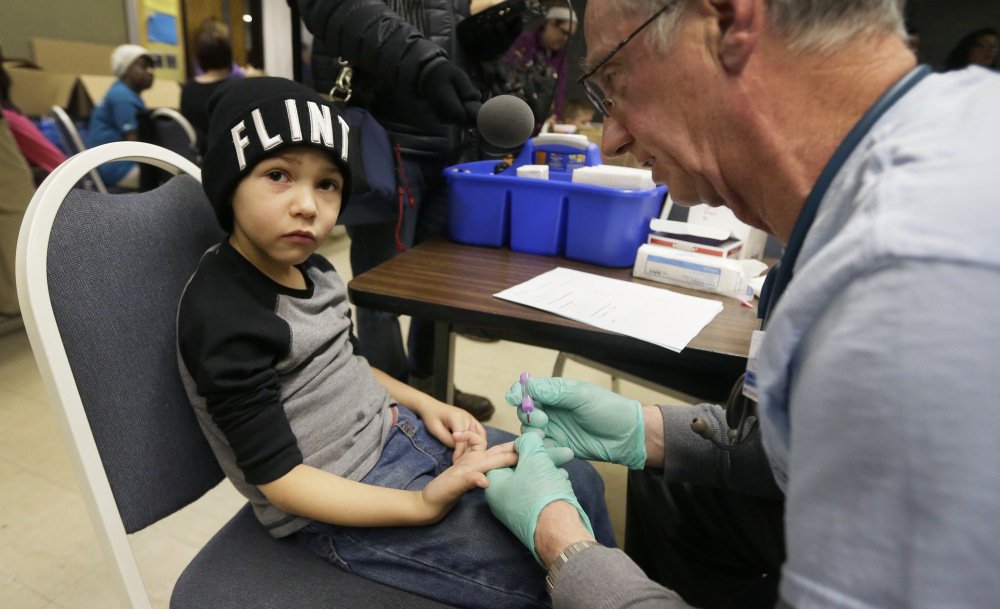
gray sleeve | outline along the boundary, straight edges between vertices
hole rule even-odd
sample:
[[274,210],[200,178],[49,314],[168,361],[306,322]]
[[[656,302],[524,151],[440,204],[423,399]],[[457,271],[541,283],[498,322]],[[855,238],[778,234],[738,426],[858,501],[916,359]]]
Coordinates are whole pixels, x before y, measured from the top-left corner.
[[621,550],[595,546],[573,556],[560,570],[552,594],[554,609],[609,609],[613,608],[646,609],[680,609],[691,608],[676,593],[649,580],[638,566]]
[[[782,494],[776,484],[761,442],[759,425],[755,417],[750,417],[742,441],[734,443],[729,437],[725,409],[715,404],[701,404],[694,406],[660,406],[664,422],[664,478],[672,482],[683,482],[724,488],[758,496],[780,498]],[[712,432],[714,442],[700,436],[691,429],[691,423],[697,417],[706,422]]]
[[[693,609],[678,594],[649,580],[638,566],[622,550],[594,546],[574,556],[561,568],[552,593],[553,609]],[[795,609],[780,599],[775,609]]]

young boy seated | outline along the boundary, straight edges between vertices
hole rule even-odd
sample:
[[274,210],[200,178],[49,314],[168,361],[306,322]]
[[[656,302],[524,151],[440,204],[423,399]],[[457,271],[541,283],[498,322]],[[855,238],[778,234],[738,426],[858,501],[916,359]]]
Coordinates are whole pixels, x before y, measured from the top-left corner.
[[562,118],[557,123],[565,125],[572,125],[576,128],[575,132],[580,133],[582,130],[591,128],[594,115],[594,108],[589,100],[578,98],[570,98],[564,105],[562,112]]
[[[348,127],[337,110],[308,88],[278,77],[229,81],[210,99],[208,147],[203,166],[203,186],[228,237],[207,251],[181,297],[178,315],[179,368],[200,424],[228,478],[252,504],[258,518],[274,537],[295,535],[318,556],[352,573],[452,605],[487,608],[544,606],[548,602],[542,569],[519,541],[492,517],[481,490],[489,485],[484,472],[516,462],[510,434],[484,427],[466,412],[439,401],[371,367],[356,351],[345,285],[328,261],[314,252],[331,231],[350,193],[351,173],[347,160]],[[587,463],[571,462],[566,466],[580,502],[580,516],[604,544],[615,544],[599,477]]]
[[546,121],[542,128],[543,133],[553,132],[558,133],[580,133],[593,128],[594,107],[588,100],[579,98],[571,98],[564,103],[561,116],[553,115]]

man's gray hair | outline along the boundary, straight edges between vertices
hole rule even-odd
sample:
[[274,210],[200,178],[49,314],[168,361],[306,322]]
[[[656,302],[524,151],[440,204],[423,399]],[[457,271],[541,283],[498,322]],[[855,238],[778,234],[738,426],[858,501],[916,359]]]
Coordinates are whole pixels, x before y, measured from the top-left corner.
[[[895,35],[905,39],[906,34],[903,16],[906,0],[767,0],[769,25],[774,31],[787,40],[791,51],[805,51],[834,52],[850,40],[875,35]],[[668,47],[685,8],[697,0],[669,0],[675,5],[650,26],[654,48],[663,49]],[[619,17],[648,16],[664,6],[664,0],[610,0],[611,12]]]

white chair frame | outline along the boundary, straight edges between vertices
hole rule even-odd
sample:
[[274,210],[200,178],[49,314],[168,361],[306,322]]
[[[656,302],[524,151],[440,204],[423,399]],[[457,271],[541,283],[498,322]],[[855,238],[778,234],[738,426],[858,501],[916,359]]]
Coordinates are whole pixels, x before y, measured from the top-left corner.
[[197,157],[198,152],[197,143],[197,136],[194,128],[188,120],[179,112],[170,108],[160,107],[153,109],[150,113],[150,117],[154,119],[159,118],[167,118],[177,123],[183,130],[188,138],[190,147]]
[[[71,118],[61,106],[53,105],[51,110],[55,118],[62,126],[62,130],[66,131],[72,141],[66,143],[73,146],[80,152],[86,151],[87,147],[84,143],[75,124]],[[109,190],[95,167],[83,175],[89,175],[97,191],[108,195]]]
[[151,604],[101,460],[65,350],[50,301],[47,277],[47,252],[50,233],[58,211],[67,194],[93,168],[103,163],[122,160],[149,163],[173,174],[186,173],[200,181],[201,173],[199,168],[176,153],[154,145],[138,142],[116,142],[92,148],[71,157],[52,172],[37,190],[28,207],[20,230],[16,255],[16,276],[18,296],[27,335],[36,358],[42,379],[67,446],[73,446],[70,455],[83,497],[123,605],[139,609],[151,609]]

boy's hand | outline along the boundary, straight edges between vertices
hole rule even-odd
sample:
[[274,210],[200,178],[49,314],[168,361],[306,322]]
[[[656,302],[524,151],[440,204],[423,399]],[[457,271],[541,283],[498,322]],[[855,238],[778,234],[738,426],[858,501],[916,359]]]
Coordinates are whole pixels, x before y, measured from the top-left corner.
[[481,440],[483,450],[485,450],[487,434],[485,428],[468,412],[459,408],[439,402],[435,407],[420,414],[427,430],[444,445],[454,449],[453,458],[453,463],[457,463],[470,449],[470,441],[465,435],[455,436],[461,432],[468,432],[474,435],[478,435]]
[[436,522],[446,515],[461,495],[475,488],[485,488],[490,485],[485,473],[495,469],[512,467],[517,462],[518,456],[514,449],[513,442],[497,445],[486,450],[485,438],[469,432],[456,433],[468,446],[468,450],[454,464],[431,481],[420,493],[420,498],[428,514],[429,522]]

